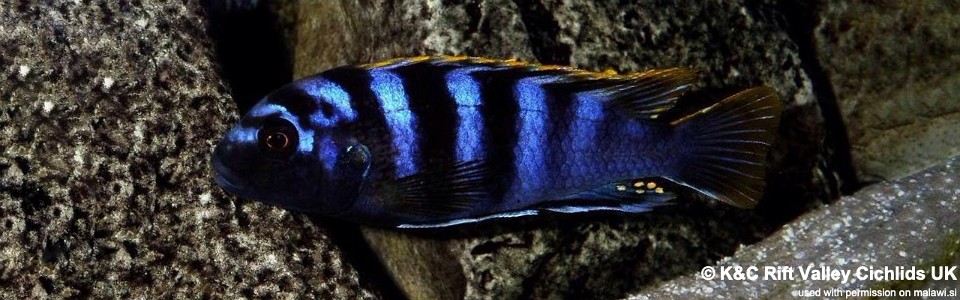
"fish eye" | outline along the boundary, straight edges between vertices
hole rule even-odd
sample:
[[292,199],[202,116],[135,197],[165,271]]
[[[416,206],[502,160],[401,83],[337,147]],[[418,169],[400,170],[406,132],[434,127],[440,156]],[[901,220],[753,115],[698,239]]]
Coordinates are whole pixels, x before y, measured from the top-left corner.
[[265,122],[258,131],[258,139],[261,149],[268,153],[280,156],[285,156],[291,154],[297,145],[298,139],[297,131],[289,121],[281,118],[276,118]]

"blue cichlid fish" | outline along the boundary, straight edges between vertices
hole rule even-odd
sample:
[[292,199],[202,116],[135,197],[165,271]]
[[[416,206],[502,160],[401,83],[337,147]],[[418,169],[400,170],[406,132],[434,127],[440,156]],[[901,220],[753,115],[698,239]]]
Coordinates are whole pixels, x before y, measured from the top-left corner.
[[292,82],[262,99],[226,135],[212,154],[217,183],[233,194],[292,209],[365,224],[396,227],[441,227],[490,219],[533,215],[543,212],[576,213],[596,211],[646,212],[676,197],[678,190],[695,192],[738,207],[753,208],[764,191],[765,159],[779,121],[781,105],[773,89],[762,87],[747,89],[695,113],[670,119],[662,116],[693,83],[696,74],[684,68],[662,69],[622,75],[611,72],[596,73],[569,67],[470,57],[429,56],[396,59],[365,65],[340,67]]

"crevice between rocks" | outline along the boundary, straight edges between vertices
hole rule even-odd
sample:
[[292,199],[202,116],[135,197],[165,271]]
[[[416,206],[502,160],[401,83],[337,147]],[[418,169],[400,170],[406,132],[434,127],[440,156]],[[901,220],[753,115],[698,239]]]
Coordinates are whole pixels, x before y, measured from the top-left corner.
[[801,66],[811,80],[813,92],[818,102],[824,122],[825,136],[824,146],[822,149],[827,165],[825,169],[831,171],[833,176],[826,176],[834,199],[838,199],[842,195],[849,195],[860,189],[863,185],[857,177],[851,154],[851,146],[837,97],[828,75],[818,58],[814,37],[817,20],[816,12],[820,9],[820,4],[816,2],[808,2],[793,0],[777,0],[772,8],[781,13],[785,17],[787,33],[797,46],[801,62]]
[[560,26],[553,16],[541,2],[535,1],[525,1],[513,0],[514,4],[518,7],[520,17],[526,29],[532,51],[540,63],[547,64],[569,65],[572,52],[571,47],[560,42],[558,36],[560,32]]
[[208,22],[208,32],[213,41],[219,74],[228,86],[241,115],[251,108],[261,97],[287,83],[292,81],[293,70],[291,50],[287,48],[282,31],[278,24],[278,17],[268,4],[258,1],[231,1],[201,0]]

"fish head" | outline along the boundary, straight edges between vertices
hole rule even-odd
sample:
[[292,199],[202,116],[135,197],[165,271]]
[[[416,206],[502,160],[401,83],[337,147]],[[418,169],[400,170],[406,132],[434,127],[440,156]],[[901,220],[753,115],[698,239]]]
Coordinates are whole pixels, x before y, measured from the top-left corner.
[[[274,100],[276,95],[269,95],[250,110],[239,123],[227,132],[215,149],[212,158],[216,182],[227,191],[243,198],[251,199],[297,211],[335,216],[346,212],[358,198],[372,161],[369,149],[354,138],[346,127],[336,124],[319,126],[297,115],[296,111]],[[304,101],[314,101],[311,99],[300,99]]]

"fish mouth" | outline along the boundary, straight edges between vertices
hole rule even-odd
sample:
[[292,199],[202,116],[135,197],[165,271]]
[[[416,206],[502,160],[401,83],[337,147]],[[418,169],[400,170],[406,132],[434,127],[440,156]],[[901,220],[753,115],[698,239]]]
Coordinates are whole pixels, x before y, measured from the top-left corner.
[[223,189],[230,193],[243,198],[256,199],[255,195],[248,189],[244,188],[246,182],[241,178],[236,176],[232,169],[223,164],[221,160],[215,157],[212,161],[213,167],[215,172],[214,177],[214,181]]

